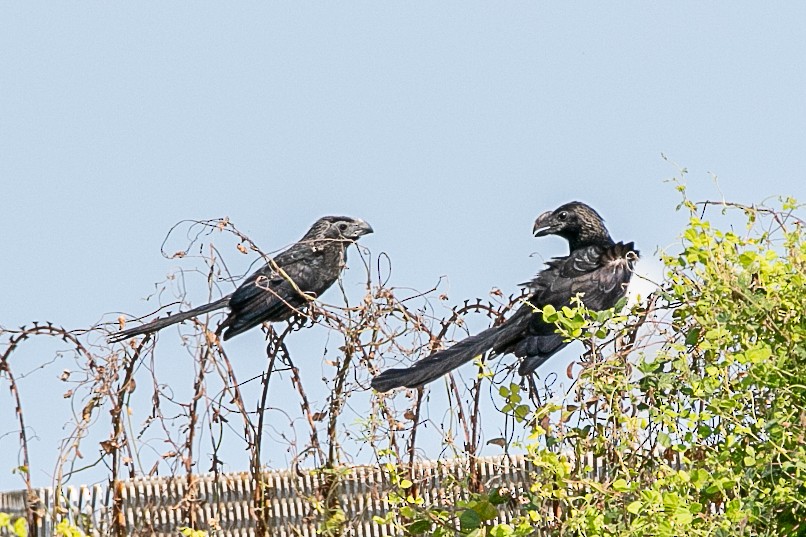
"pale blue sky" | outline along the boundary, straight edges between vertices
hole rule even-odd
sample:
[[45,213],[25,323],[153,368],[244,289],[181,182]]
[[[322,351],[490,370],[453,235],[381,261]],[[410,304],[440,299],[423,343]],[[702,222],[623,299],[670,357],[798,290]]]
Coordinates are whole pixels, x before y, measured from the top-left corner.
[[[0,326],[48,320],[71,329],[87,327],[119,310],[142,315],[153,308],[141,299],[181,263],[164,259],[158,249],[167,230],[179,220],[228,216],[268,251],[294,242],[322,214],[349,214],[367,219],[377,232],[362,241],[375,255],[386,251],[393,263],[392,285],[427,290],[443,275],[450,306],[498,287],[509,293],[541,267],[540,259],[564,252],[562,241],[530,237],[534,216],[574,198],[593,204],[604,216],[615,239],[634,240],[648,259],[658,247],[671,245],[685,218],[673,211],[679,196],[665,181],[677,172],[660,154],[688,168],[693,197],[720,197],[708,173],[716,174],[724,197],[748,203],[783,193],[806,199],[804,160],[806,153],[806,4],[737,2],[501,3],[433,2],[276,3],[16,3],[0,4],[0,246]],[[34,481],[49,484],[65,405],[57,364],[21,382],[28,420],[39,438],[33,442]],[[243,379],[262,368],[260,334],[254,333],[227,343]],[[0,436],[0,489],[16,488],[16,435]],[[12,364],[48,360],[59,346],[33,343]],[[16,427],[6,388],[0,399],[0,435]],[[304,372],[314,393],[323,368],[315,362]],[[185,352],[166,337],[157,358]],[[231,248],[229,261],[242,269],[246,259]],[[570,350],[558,356],[558,371],[575,355]],[[337,302],[337,291],[324,298]]]

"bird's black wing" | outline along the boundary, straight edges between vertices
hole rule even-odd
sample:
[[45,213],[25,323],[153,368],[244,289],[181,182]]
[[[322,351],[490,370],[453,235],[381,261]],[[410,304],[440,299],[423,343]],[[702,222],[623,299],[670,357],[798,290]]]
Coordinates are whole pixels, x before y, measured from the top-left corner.
[[592,310],[603,310],[614,306],[626,293],[626,288],[632,274],[634,262],[638,255],[631,244],[618,243],[610,246],[590,246],[576,251],[567,257],[555,259],[548,263],[549,268],[539,273],[529,285],[533,291],[532,299],[542,306],[550,304],[558,308],[570,304],[570,300],[578,294],[582,295],[582,300],[586,307]]
[[280,254],[260,269],[248,277],[244,282],[233,294],[229,302],[230,314],[220,327],[225,328],[224,339],[228,339],[264,322],[280,321],[289,318],[312,299],[320,295],[336,281],[341,270],[341,260],[329,249],[320,249],[307,245],[299,244]]
[[[530,301],[536,307],[543,307],[550,304],[556,308],[570,305],[573,297],[579,295],[584,305],[595,312],[613,307],[624,296],[632,274],[634,261],[638,257],[631,244],[618,243],[610,246],[590,246],[576,251],[566,257],[553,260],[548,264],[549,268],[539,274],[530,284],[533,291]],[[531,315],[526,336],[510,350],[516,355],[523,358],[519,371],[522,375],[531,373],[551,356],[567,345],[556,331],[554,325],[543,322],[542,314]]]

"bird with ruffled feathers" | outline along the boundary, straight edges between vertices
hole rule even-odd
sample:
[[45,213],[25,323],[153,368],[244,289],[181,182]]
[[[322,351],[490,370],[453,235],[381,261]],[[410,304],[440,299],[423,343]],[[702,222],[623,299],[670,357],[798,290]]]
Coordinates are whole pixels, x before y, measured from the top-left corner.
[[626,292],[638,254],[632,243],[615,243],[606,228],[602,218],[591,206],[574,201],[542,214],[534,222],[533,233],[536,237],[556,235],[568,240],[570,255],[549,260],[546,268],[525,284],[529,294],[527,301],[506,322],[469,337],[406,368],[391,369],[384,371],[373,379],[372,385],[377,391],[384,392],[400,387],[414,388],[428,383],[483,354],[489,352],[493,355],[513,354],[520,359],[519,374],[526,376],[533,372],[548,359],[567,345],[553,324],[544,322],[539,310],[548,305],[558,308],[569,305],[574,297],[579,296],[587,308],[598,311],[614,307]]

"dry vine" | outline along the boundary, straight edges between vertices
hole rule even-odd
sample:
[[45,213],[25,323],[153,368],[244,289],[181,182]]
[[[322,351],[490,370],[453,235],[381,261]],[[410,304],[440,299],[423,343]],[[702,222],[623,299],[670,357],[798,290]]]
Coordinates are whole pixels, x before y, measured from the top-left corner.
[[[456,432],[449,428],[454,416],[464,441],[455,453],[467,457],[471,492],[484,489],[475,462],[482,448],[483,394],[491,387],[487,377],[512,374],[503,361],[496,362],[497,372],[487,372],[488,364],[480,363],[468,386],[455,374],[448,377],[447,394],[451,406],[449,427],[423,416],[427,390],[422,389],[391,396],[377,394],[366,400],[370,378],[382,367],[415,361],[448,344],[448,334],[457,329],[463,332],[470,316],[483,316],[487,325],[501,323],[522,298],[493,292],[491,301],[466,301],[443,316],[437,312],[447,297],[439,296],[437,287],[422,294],[388,286],[390,263],[384,253],[374,259],[366,249],[351,257],[352,270],[364,270],[361,299],[350,303],[355,290],[343,287],[340,305],[319,303],[291,322],[267,327],[266,364],[260,373],[244,383],[235,378],[241,362],[233,364],[215,333],[216,316],[200,318],[181,329],[182,347],[194,357],[195,373],[185,375],[193,395],[182,401],[172,386],[159,379],[157,362],[175,351],[150,336],[119,345],[87,344],[111,334],[117,323],[102,324],[91,329],[70,331],[47,324],[0,331],[6,346],[0,358],[0,376],[7,381],[16,403],[23,482],[29,493],[28,520],[34,533],[42,516],[60,520],[64,512],[44,513],[31,483],[25,417],[11,359],[22,343],[33,336],[57,337],[70,344],[83,363],[83,372],[67,399],[82,409],[61,455],[53,484],[57,490],[84,475],[73,467],[80,456],[79,447],[88,427],[109,428],[108,439],[100,443],[99,460],[108,468],[107,477],[113,496],[109,533],[126,536],[134,530],[124,516],[123,480],[165,472],[178,479],[184,473],[184,497],[176,507],[185,526],[198,527],[197,512],[199,493],[197,480],[204,457],[211,457],[210,470],[218,477],[234,444],[248,452],[253,486],[252,514],[260,535],[271,532],[266,510],[271,498],[262,477],[268,454],[291,453],[293,467],[318,470],[320,487],[310,515],[319,517],[322,533],[341,534],[351,521],[339,519],[340,468],[355,461],[347,456],[342,444],[356,434],[355,425],[345,422],[352,401],[364,397],[362,434],[372,453],[363,454],[363,462],[377,463],[392,460],[402,475],[413,479],[412,469],[422,452],[418,446],[424,433],[436,434],[442,449],[451,448]],[[214,299],[228,283],[240,279],[232,276],[221,252],[226,250],[211,241],[233,238],[240,253],[258,252],[252,264],[262,261],[264,253],[227,219],[176,224],[163,244],[164,256],[192,266],[158,288],[159,297],[172,290],[180,295],[155,311],[160,312],[185,301],[185,287],[204,281],[209,298]],[[321,357],[335,372],[313,391],[315,366],[297,367],[290,334],[310,332],[327,335]],[[138,385],[152,385],[149,417],[137,426],[128,422],[128,412],[141,403],[133,399]],[[272,398],[278,383],[286,381],[297,400]],[[165,248],[179,230],[185,229],[185,244],[172,253]],[[160,429],[159,442],[170,446],[166,452],[152,447],[157,441],[145,437]],[[638,345],[634,330],[619,347],[623,350]],[[300,420],[306,430],[301,441],[296,438],[296,423]],[[110,413],[111,423],[92,419],[105,411]],[[531,383],[534,398],[548,390]],[[211,441],[209,452],[199,451],[203,439]],[[494,425],[512,433],[513,422]],[[233,426],[235,414],[242,423],[242,433]],[[323,402],[310,395],[315,392],[328,394]],[[143,461],[147,448],[157,455]],[[288,424],[278,425],[277,416],[284,416]],[[496,413],[488,419],[501,421],[503,415]],[[597,420],[595,407],[589,419]]]

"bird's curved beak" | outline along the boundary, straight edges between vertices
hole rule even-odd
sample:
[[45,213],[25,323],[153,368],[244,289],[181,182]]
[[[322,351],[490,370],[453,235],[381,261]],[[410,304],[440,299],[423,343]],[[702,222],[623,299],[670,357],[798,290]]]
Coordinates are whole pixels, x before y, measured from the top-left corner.
[[534,223],[533,234],[535,237],[539,237],[547,235],[551,233],[552,227],[551,219],[552,213],[550,210],[538,216]]
[[360,231],[362,236],[368,234],[370,234],[374,232],[374,230],[371,225],[367,222],[363,220],[359,220],[358,224],[358,228]]

